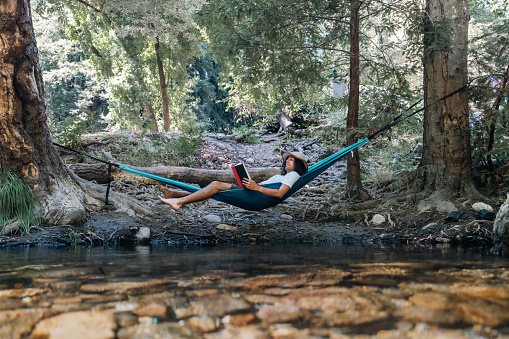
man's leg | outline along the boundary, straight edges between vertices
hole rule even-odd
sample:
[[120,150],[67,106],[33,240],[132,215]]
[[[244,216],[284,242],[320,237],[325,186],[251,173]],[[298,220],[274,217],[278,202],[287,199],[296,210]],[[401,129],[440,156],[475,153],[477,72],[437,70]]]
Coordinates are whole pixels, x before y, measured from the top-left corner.
[[156,184],[159,190],[160,191],[165,195],[163,196],[167,199],[174,198],[180,198],[192,194],[189,192],[185,191],[181,191],[171,190],[161,186],[159,182],[156,182]]
[[232,185],[231,184],[215,181],[210,184],[204,188],[191,194],[185,196],[180,198],[169,199],[159,198],[162,202],[169,205],[175,210],[179,210],[183,205],[208,199],[217,193],[221,191],[227,190],[231,189]]

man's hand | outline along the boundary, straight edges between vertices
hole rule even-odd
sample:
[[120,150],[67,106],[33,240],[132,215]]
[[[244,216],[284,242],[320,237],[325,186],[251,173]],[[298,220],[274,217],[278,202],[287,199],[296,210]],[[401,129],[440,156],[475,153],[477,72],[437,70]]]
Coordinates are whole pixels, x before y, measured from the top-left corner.
[[252,190],[259,191],[260,186],[253,180],[252,179],[244,178],[242,182],[243,186],[248,189]]

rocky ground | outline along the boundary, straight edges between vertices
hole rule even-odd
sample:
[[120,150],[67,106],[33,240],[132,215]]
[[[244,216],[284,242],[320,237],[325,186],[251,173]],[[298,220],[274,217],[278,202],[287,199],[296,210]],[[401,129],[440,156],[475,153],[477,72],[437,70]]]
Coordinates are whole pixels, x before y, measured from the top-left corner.
[[[131,210],[115,211],[114,202],[101,211],[92,213],[87,222],[80,226],[55,226],[48,228],[33,228],[30,235],[20,237],[15,234],[6,234],[0,237],[0,244],[7,245],[114,245],[142,243],[146,244],[213,243],[283,242],[348,243],[355,242],[411,244],[451,243],[472,246],[490,246],[493,239],[493,221],[475,219],[474,201],[465,198],[457,201],[446,201],[436,198],[427,198],[420,193],[403,189],[396,191],[387,190],[388,183],[380,182],[367,188],[374,199],[362,202],[346,200],[341,193],[345,180],[346,161],[340,161],[282,204],[260,212],[250,212],[212,200],[187,206],[176,212],[156,199],[160,194],[155,186],[140,183],[134,180],[117,180],[112,183],[112,190],[125,193],[137,199],[152,212],[148,215],[137,215]],[[226,169],[232,164],[243,162],[252,167],[277,167],[281,166],[280,153],[286,150],[298,150],[307,155],[311,163],[321,160],[337,150],[324,148],[318,139],[302,139],[291,143],[269,136],[262,137],[260,143],[250,144],[240,142],[234,136],[208,135],[196,155],[198,167],[212,169]],[[450,212],[459,209],[465,210],[458,221],[445,224],[444,220]],[[363,165],[369,167],[369,163]]]

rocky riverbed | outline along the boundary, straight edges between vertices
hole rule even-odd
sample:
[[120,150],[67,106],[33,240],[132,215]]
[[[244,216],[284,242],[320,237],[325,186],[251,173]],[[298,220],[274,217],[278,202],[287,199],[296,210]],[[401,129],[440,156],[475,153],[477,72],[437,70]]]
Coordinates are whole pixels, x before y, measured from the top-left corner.
[[368,260],[353,260],[359,250],[337,247],[337,255],[332,251],[313,261],[304,257],[315,253],[304,248],[287,251],[287,257],[302,258],[293,264],[260,249],[253,252],[252,246],[241,250],[254,260],[247,262],[227,251],[223,259],[217,259],[215,250],[204,256],[183,259],[185,252],[165,250],[154,257],[149,247],[139,247],[130,251],[106,253],[98,257],[94,251],[75,251],[64,255],[53,250],[55,262],[48,264],[36,259],[49,253],[10,253],[13,263],[2,261],[0,279],[0,337],[7,338],[278,338],[505,338],[509,335],[509,266],[503,261],[483,260],[481,255],[469,257],[474,261],[447,251],[433,253],[432,258],[448,257],[452,262],[431,260],[418,256],[427,250],[415,248],[399,254],[390,248],[374,251],[368,247],[361,249]]

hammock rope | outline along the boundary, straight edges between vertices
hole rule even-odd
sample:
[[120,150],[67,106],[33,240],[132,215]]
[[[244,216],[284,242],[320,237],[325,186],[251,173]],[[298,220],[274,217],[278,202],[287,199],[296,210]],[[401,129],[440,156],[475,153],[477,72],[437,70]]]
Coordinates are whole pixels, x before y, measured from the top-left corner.
[[[431,103],[407,115],[404,115],[416,105],[422,101],[422,99],[416,102],[385,126],[367,137],[320,161],[308,168],[308,171],[297,180],[289,191],[281,198],[272,197],[259,192],[243,188],[239,188],[222,191],[213,196],[212,199],[226,203],[246,210],[255,211],[259,211],[276,205],[282,202],[292,195],[329,168],[342,158],[357,148],[367,143],[377,135],[391,128],[400,122],[428,108],[433,105],[450,97],[468,88],[468,84]],[[75,154],[85,156],[108,165],[108,175],[111,176],[111,170],[113,165],[121,170],[152,179],[168,184],[176,188],[193,193],[201,189],[194,186],[167,178],[141,171],[111,162],[102,160],[85,153],[80,152],[54,142],[53,144],[57,147]],[[274,189],[279,189],[282,183],[274,183],[261,186]],[[108,181],[105,203],[108,204],[108,197],[110,189],[110,184]]]

